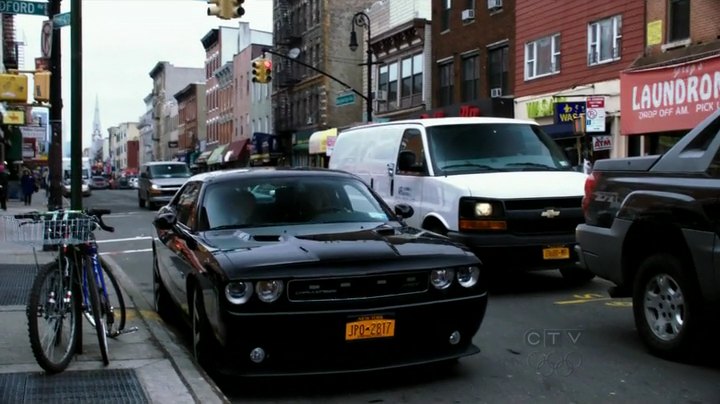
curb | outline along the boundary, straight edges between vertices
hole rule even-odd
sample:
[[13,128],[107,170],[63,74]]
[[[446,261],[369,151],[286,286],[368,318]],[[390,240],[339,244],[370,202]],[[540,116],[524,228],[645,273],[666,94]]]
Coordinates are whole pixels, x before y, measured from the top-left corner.
[[150,333],[155,339],[196,402],[201,403],[230,403],[229,399],[223,394],[215,383],[195,362],[184,347],[175,342],[174,338],[162,323],[162,319],[147,317],[143,312],[154,310],[142,295],[132,280],[128,277],[117,263],[110,256],[99,256],[102,263],[108,266],[134,305],[140,319],[147,327]]

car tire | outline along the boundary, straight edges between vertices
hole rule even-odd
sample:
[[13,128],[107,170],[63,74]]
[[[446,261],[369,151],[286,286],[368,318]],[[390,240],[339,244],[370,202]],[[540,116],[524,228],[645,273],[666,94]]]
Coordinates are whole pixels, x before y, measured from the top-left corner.
[[207,320],[204,316],[204,306],[201,293],[198,286],[193,289],[192,302],[192,306],[190,311],[191,321],[192,341],[193,355],[197,363],[199,364],[207,371],[211,370],[215,358],[214,339]]
[[[689,274],[684,262],[672,254],[660,253],[648,257],[640,264],[633,288],[633,310],[636,327],[642,341],[652,354],[667,359],[687,359],[699,341],[703,326],[703,304],[699,289]],[[653,322],[658,326],[652,327]]]
[[575,284],[582,284],[591,281],[596,275],[587,269],[577,266],[572,267],[564,267],[559,270],[564,279],[569,282]]
[[143,199],[142,198],[140,193],[138,191],[138,204],[140,208],[144,208],[146,204],[145,200]]
[[167,289],[163,283],[159,275],[159,271],[157,263],[157,257],[153,253],[153,295],[154,309],[163,320],[169,323],[175,323],[176,318],[176,312]]

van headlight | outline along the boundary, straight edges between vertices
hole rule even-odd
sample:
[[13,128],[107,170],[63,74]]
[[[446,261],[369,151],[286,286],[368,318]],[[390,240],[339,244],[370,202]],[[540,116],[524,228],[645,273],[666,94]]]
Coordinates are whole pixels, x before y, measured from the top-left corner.
[[492,216],[493,214],[493,207],[491,203],[487,202],[480,202],[475,204],[475,215],[481,217]]
[[284,288],[284,284],[282,280],[268,280],[266,281],[258,281],[255,288],[259,299],[264,302],[268,303],[276,301],[282,294]]
[[248,282],[231,282],[226,285],[225,290],[225,294],[226,298],[230,303],[238,305],[246,303],[252,295],[253,290],[252,283]]
[[151,184],[151,189],[155,190],[159,190],[160,188],[161,187],[156,184]]
[[431,271],[430,280],[431,283],[435,288],[440,290],[445,289],[450,286],[454,277],[454,269],[436,269]]
[[465,288],[469,288],[477,284],[480,275],[480,271],[479,267],[475,266],[469,266],[465,267],[457,268],[457,279],[459,284]]

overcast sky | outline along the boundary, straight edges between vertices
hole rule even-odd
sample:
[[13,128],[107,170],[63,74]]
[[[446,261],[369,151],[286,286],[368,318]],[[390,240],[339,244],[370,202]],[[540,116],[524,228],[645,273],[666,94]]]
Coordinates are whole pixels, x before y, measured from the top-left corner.
[[[107,128],[128,121],[136,121],[146,110],[142,99],[152,91],[152,81],[148,74],[158,61],[167,61],[178,67],[204,67],[205,54],[200,40],[209,30],[221,26],[237,26],[238,21],[250,22],[250,29],[272,31],[272,0],[246,0],[243,5],[246,11],[245,15],[237,21],[228,21],[206,15],[207,4],[205,0],[82,0],[83,118],[83,147],[89,147],[96,95],[99,101],[101,126],[103,137],[107,137]],[[16,15],[17,40],[25,42],[25,69],[33,70],[35,58],[41,56],[40,37],[43,16]],[[70,59],[70,27],[61,28],[62,37],[63,115],[63,133],[66,140],[70,130]],[[70,0],[62,0],[62,11],[70,11]]]

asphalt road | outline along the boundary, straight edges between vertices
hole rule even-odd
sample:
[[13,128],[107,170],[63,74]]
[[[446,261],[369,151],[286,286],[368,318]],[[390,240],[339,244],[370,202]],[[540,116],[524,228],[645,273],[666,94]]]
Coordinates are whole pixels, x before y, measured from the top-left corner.
[[[218,381],[224,393],[235,402],[259,402],[396,403],[401,402],[502,403],[541,402],[564,403],[627,402],[720,403],[720,355],[715,348],[702,363],[686,364],[666,361],[647,355],[635,333],[629,299],[610,299],[606,294],[607,283],[597,280],[582,286],[569,285],[555,272],[502,275],[494,279],[485,321],[473,342],[483,350],[480,354],[464,359],[452,367],[427,367],[386,373],[344,376],[283,379]],[[136,191],[132,190],[93,191],[93,196],[83,199],[84,207],[107,207],[114,211],[105,221],[117,228],[114,234],[98,232],[101,254],[110,254],[140,289],[149,304],[152,300],[151,255],[150,246],[152,211],[138,208]],[[187,330],[170,327],[185,342]]]

